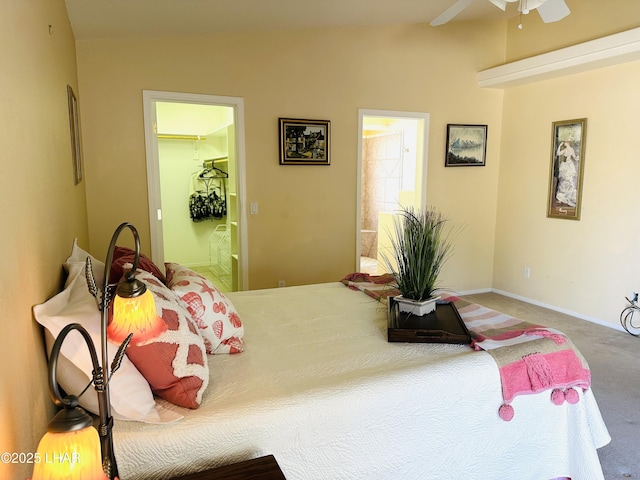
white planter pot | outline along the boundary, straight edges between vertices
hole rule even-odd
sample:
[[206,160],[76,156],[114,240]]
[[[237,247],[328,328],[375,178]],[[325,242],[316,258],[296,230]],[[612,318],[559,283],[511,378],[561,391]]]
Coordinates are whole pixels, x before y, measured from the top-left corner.
[[441,298],[440,296],[432,297],[422,301],[418,301],[406,298],[401,295],[393,297],[397,303],[400,311],[410,313],[414,315],[421,316],[435,311],[436,307],[436,302]]

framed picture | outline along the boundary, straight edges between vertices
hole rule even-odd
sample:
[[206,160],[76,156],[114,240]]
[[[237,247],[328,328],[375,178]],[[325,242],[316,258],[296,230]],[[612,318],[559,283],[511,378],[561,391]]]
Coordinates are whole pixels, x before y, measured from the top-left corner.
[[552,133],[552,142],[547,217],[571,219],[576,220],[580,219],[581,200],[586,136],[587,119],[576,119],[564,121],[553,122]]
[[72,165],[74,184],[79,184],[82,180],[83,176],[81,155],[80,132],[78,110],[78,105],[76,97],[71,86],[67,85],[68,106],[71,147]]
[[447,124],[447,135],[445,165],[446,167],[461,166],[485,166],[488,125],[471,125]]
[[330,121],[326,120],[307,120],[301,119],[279,118],[279,125],[280,149],[280,165],[330,165]]

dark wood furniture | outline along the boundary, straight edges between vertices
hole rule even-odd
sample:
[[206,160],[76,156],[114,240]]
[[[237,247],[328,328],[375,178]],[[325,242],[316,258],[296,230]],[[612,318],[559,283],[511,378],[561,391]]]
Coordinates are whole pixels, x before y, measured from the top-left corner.
[[388,325],[388,342],[450,343],[469,344],[471,340],[470,333],[461,318],[454,303],[447,301],[438,301],[435,311],[421,316],[408,313],[400,312],[397,302],[389,296]]
[[173,478],[172,480],[273,480],[287,480],[273,455],[269,455],[225,466],[215,468],[205,471],[183,476]]

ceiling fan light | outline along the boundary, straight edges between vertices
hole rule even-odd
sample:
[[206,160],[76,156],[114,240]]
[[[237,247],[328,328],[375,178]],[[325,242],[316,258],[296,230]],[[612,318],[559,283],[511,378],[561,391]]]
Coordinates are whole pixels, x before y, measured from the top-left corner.
[[519,0],[519,4],[518,8],[521,13],[526,14],[530,13],[533,10],[537,9],[548,0]]

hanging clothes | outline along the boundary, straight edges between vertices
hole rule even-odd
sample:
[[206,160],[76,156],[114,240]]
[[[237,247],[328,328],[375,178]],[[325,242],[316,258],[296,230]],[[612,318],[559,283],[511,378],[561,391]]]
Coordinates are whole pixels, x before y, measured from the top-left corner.
[[226,202],[225,198],[221,197],[217,194],[215,190],[209,194],[209,200],[211,208],[211,214],[214,218],[218,219],[223,218],[226,214]]
[[210,215],[209,214],[208,197],[200,193],[197,192],[190,195],[189,200],[189,206],[190,216],[192,221],[197,222],[208,219]]
[[192,192],[189,197],[189,210],[191,221],[198,222],[209,219],[221,219],[227,214],[226,199],[226,181],[228,177],[227,173],[215,167],[211,167],[202,170],[193,174],[191,180],[192,188]]

